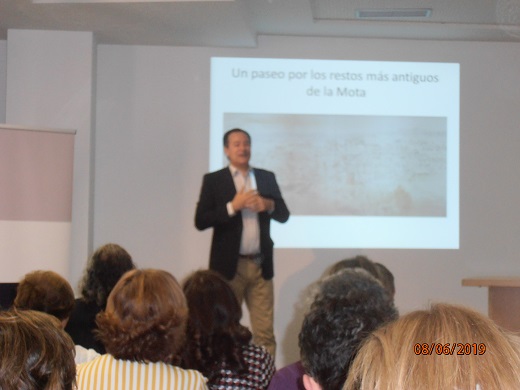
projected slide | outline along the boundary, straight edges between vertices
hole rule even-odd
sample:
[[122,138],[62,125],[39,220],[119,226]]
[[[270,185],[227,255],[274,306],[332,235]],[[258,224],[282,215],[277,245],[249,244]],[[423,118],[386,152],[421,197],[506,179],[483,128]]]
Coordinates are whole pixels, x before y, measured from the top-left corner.
[[211,123],[210,170],[216,170],[227,164],[222,151],[222,134],[232,127],[245,128],[252,136],[252,165],[274,171],[292,215],[287,225],[271,224],[276,247],[339,248],[459,248],[459,64],[431,63],[235,58],[213,58],[211,81]]

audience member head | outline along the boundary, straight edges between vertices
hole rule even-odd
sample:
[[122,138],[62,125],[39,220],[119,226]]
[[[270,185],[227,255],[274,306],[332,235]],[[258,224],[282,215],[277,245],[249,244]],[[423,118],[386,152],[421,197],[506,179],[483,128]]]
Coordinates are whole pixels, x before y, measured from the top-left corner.
[[358,268],[363,269],[369,273],[380,282],[390,295],[393,298],[395,294],[394,278],[392,273],[382,264],[374,262],[365,256],[361,255],[339,261],[331,266],[326,275],[331,275],[341,270],[346,269]]
[[221,367],[222,362],[226,362],[226,368],[237,373],[241,373],[247,369],[241,352],[242,346],[247,344],[251,341],[252,335],[248,329],[240,324],[242,313],[241,308],[232,289],[221,275],[211,270],[203,270],[193,273],[184,283],[183,288],[189,308],[189,317],[187,331],[187,337],[190,341],[186,346],[184,361],[186,367],[199,370],[211,381],[213,374],[217,374]]
[[520,389],[520,354],[518,338],[503,331],[489,318],[468,308],[446,304],[433,304],[429,310],[421,310],[412,312],[376,331],[365,340],[351,367],[343,390],[369,390],[447,389],[470,390],[503,389],[507,390]]
[[366,271],[361,269],[345,269],[322,279],[319,283],[317,293],[309,311],[305,316],[299,338],[300,353],[303,366],[306,372],[304,376],[304,384],[307,389],[324,389],[331,390],[340,389],[345,381],[349,366],[358,349],[360,342],[374,330],[383,324],[398,317],[392,300],[379,282]]
[[96,322],[98,327],[97,334],[105,346],[107,352],[117,359],[121,359],[142,362],[155,362],[176,363],[178,359],[178,354],[185,341],[185,331],[188,314],[188,310],[185,297],[180,286],[175,278],[169,273],[162,270],[144,269],[129,271],[120,279],[113,289],[108,298],[106,309],[97,315]]
[[357,256],[338,261],[331,266],[327,274],[331,275],[337,272],[345,269],[360,268],[365,270],[370,273],[373,277],[377,278],[378,275],[377,268],[374,262],[365,256],[361,255],[357,255]]
[[76,368],[74,358],[74,345],[71,339],[62,329],[58,320],[54,317],[42,312],[30,310],[13,310],[0,312],[0,389],[9,390],[72,390],[75,386]]
[[395,286],[394,277],[390,270],[387,267],[380,263],[375,263],[376,268],[378,274],[377,279],[381,282],[392,298],[395,296]]
[[55,272],[51,271],[34,271],[26,275],[19,283],[13,306],[19,309],[29,309],[47,313],[56,317],[62,322],[62,326],[64,327],[71,313],[74,306],[74,294],[71,286],[64,278]]
[[81,291],[83,299],[88,303],[94,303],[99,307],[104,308],[109,294],[122,275],[126,272],[135,268],[135,266],[129,253],[123,248],[117,244],[109,243],[100,247],[94,252],[87,265],[81,285]]

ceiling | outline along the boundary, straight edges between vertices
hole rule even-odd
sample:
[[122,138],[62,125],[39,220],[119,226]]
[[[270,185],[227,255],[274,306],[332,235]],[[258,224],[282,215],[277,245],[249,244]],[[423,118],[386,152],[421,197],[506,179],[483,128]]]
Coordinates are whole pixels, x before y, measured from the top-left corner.
[[[446,40],[520,42],[520,0],[432,0],[428,1],[396,0],[218,0],[212,1],[190,0],[179,1],[97,0],[0,0],[0,39],[6,39],[8,29],[62,30],[73,31],[93,31],[98,43],[111,44],[237,47],[255,47],[258,35],[312,36],[330,37]],[[383,10],[390,14],[385,18],[359,20],[356,15],[358,10]],[[429,17],[403,17],[400,11],[419,8],[432,10]]]

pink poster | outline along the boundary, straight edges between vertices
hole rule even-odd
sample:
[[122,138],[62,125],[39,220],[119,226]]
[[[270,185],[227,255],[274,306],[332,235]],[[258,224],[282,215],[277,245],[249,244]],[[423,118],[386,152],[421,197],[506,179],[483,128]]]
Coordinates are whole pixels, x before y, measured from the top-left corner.
[[68,133],[0,128],[0,220],[15,221],[71,221],[74,134]]
[[9,283],[16,282],[28,272],[35,270],[53,270],[65,276],[68,271],[72,217],[73,164],[75,132],[71,131],[61,131],[30,129],[0,124],[0,265],[2,269],[0,276],[0,283]]

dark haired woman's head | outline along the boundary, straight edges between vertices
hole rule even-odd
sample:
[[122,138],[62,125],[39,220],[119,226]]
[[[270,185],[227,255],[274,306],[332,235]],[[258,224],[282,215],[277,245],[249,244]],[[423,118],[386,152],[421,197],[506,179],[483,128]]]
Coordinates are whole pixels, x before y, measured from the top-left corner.
[[222,362],[226,362],[228,368],[237,372],[241,372],[246,368],[241,353],[242,346],[248,344],[252,337],[251,332],[239,323],[242,315],[241,308],[233,291],[224,278],[214,271],[208,270],[194,272],[184,283],[183,290],[187,300],[189,311],[189,316],[187,332],[187,336],[190,342],[187,346],[184,360],[186,367],[200,370],[211,380],[212,374],[218,370]]
[[228,283],[215,271],[196,271],[192,276],[187,279],[183,286],[183,290],[187,300],[190,314],[190,323],[196,326],[199,332],[206,334],[213,334],[227,331],[229,328],[239,326],[242,314],[241,309],[236,297]]
[[124,273],[135,268],[135,266],[129,253],[123,248],[117,244],[109,243],[98,248],[93,254],[88,263],[82,282],[82,295],[85,301],[89,303],[94,303],[101,308],[105,307],[108,296],[115,285]]

